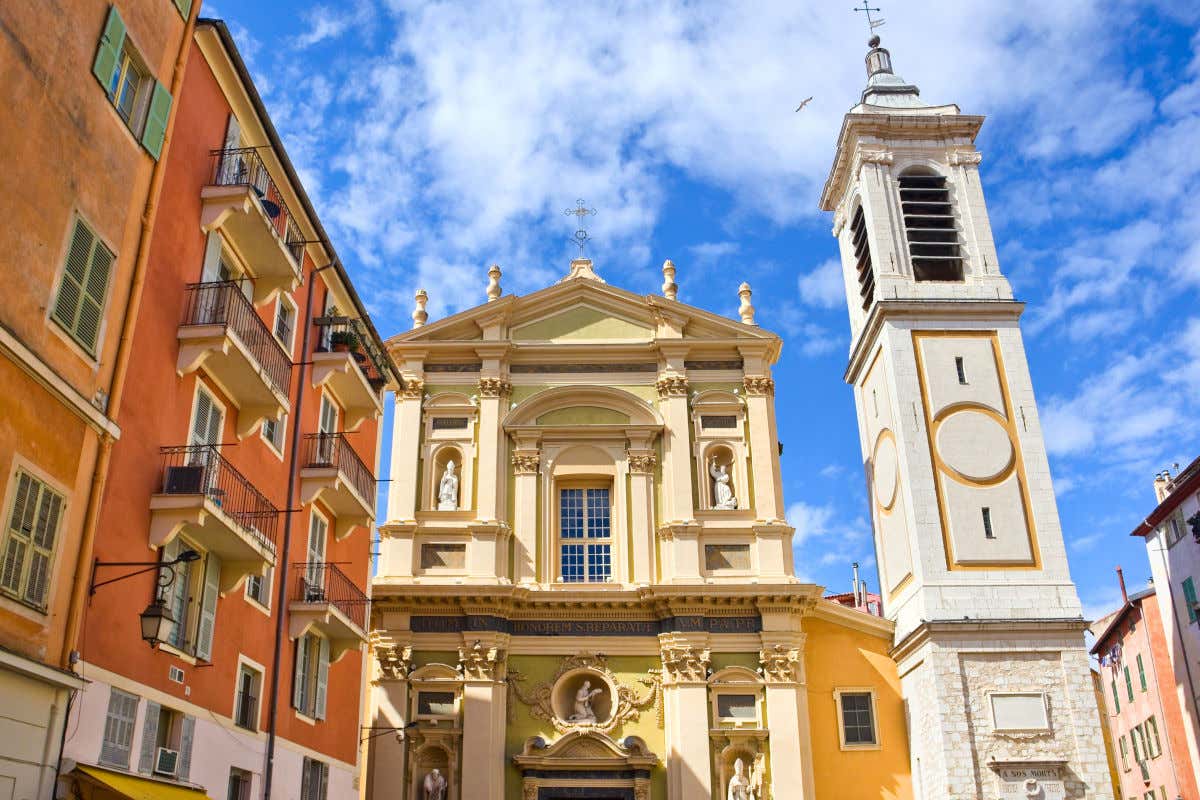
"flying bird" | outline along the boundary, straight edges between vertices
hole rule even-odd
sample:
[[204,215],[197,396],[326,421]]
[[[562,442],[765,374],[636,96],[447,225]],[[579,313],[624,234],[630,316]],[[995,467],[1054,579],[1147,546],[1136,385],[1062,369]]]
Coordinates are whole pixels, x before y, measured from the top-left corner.
[[814,98],[810,96],[810,97],[802,101],[802,103],[795,109],[796,113],[802,110],[810,103],[810,101]]

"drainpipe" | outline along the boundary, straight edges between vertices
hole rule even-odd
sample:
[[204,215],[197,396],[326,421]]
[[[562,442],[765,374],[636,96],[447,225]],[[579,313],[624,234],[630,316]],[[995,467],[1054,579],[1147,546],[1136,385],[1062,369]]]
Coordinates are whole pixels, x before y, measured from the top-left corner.
[[[113,373],[109,383],[108,419],[115,421],[118,416],[132,349],[132,342],[145,282],[151,241],[159,206],[159,201],[188,56],[201,4],[196,2],[186,22],[172,73],[171,85],[172,105],[159,158],[152,169],[146,204],[143,211],[136,258],[121,326]],[[114,438],[106,432],[100,435],[100,447],[93,470],[69,604],[65,631],[60,656],[60,663],[73,671],[72,653],[78,640],[92,567],[92,557],[101,501],[104,493]],[[65,745],[70,709],[70,701],[63,719],[63,732],[56,762],[55,781],[51,789],[53,797],[61,771],[62,751]]]
[[276,611],[276,626],[271,676],[271,684],[268,711],[268,736],[263,785],[263,800],[270,800],[272,788],[278,709],[279,673],[284,639],[290,541],[292,531],[293,501],[299,468],[299,454],[301,415],[304,395],[304,383],[310,359],[309,347],[313,315],[312,310],[317,273],[333,267],[336,261],[331,262],[310,272],[301,351],[301,360],[298,365],[296,397],[292,418],[291,442],[289,449],[289,468],[285,502],[283,540],[279,560],[280,566],[277,572],[278,587]]

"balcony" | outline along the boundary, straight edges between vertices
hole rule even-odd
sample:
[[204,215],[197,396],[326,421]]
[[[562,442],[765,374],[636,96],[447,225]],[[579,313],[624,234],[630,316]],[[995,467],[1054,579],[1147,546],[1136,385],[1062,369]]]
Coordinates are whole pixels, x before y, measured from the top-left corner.
[[238,407],[236,433],[241,439],[252,432],[264,418],[277,418],[289,408],[291,361],[235,281],[189,284],[184,317],[178,330],[179,349],[176,370],[182,375],[204,368]]
[[374,519],[376,492],[376,481],[371,471],[359,457],[342,434],[305,434],[301,476],[301,501],[306,504],[319,500],[335,514],[334,534],[336,539],[341,540],[351,533],[356,526],[370,526]]
[[221,560],[220,589],[222,593],[232,590],[247,576],[262,574],[276,562],[275,538],[279,512],[255,486],[222,457],[216,445],[168,446],[161,449],[162,477],[160,491],[151,497],[150,545],[161,548],[181,533]]
[[314,628],[330,640],[330,661],[335,661],[348,651],[359,649],[366,640],[367,623],[370,601],[362,589],[332,563],[314,562],[293,564],[294,583],[289,606],[289,635],[293,640],[305,634],[310,628]]
[[327,386],[343,409],[343,429],[352,431],[357,429],[366,418],[379,418],[382,413],[381,393],[389,374],[387,357],[374,347],[373,338],[359,320],[349,317],[331,316],[314,319],[319,331],[318,344],[313,356],[313,388]]
[[291,291],[300,283],[305,239],[256,147],[214,150],[211,181],[201,191],[202,204],[201,227],[206,232],[219,229],[243,255],[255,278],[256,302],[262,302],[278,290]]

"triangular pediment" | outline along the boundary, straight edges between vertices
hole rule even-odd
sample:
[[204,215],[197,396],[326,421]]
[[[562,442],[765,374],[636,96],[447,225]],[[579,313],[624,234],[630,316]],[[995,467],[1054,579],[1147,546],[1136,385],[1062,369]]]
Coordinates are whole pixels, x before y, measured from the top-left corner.
[[562,310],[522,324],[512,329],[511,338],[517,341],[546,341],[550,342],[589,341],[647,341],[653,338],[655,330],[652,324],[634,319],[613,309],[585,303],[577,303]]

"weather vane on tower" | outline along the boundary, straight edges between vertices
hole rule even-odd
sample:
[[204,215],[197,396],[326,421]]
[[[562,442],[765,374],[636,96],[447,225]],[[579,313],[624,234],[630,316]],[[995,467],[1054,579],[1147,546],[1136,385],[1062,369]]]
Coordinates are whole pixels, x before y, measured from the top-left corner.
[[884,18],[872,19],[872,12],[880,12],[881,8],[869,6],[868,0],[863,0],[863,6],[852,9],[859,12],[865,12],[869,27],[869,31],[873,36],[875,30],[885,24]]
[[576,216],[578,228],[571,238],[572,243],[579,247],[580,251],[580,257],[584,257],[584,250],[586,245],[591,239],[586,230],[584,223],[585,217],[598,214],[595,208],[588,209],[582,199],[577,199],[577,208],[567,209],[564,214]]

